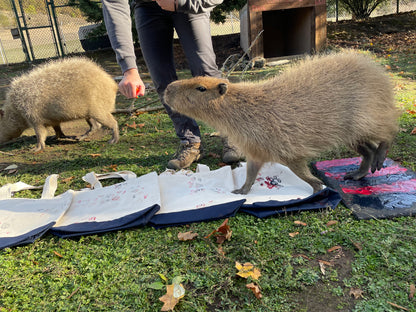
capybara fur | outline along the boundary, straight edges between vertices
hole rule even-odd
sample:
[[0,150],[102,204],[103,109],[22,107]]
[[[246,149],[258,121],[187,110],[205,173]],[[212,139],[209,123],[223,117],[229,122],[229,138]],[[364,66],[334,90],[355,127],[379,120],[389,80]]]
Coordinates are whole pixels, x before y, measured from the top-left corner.
[[112,114],[115,108],[115,99],[118,87],[113,78],[98,65],[89,59],[81,57],[63,59],[47,62],[18,77],[13,80],[7,93],[3,111],[0,115],[0,143],[6,142],[21,135],[23,131],[29,128],[33,128],[37,138],[37,144],[33,151],[43,150],[45,146],[45,141],[47,134],[47,126],[53,126],[57,137],[64,137],[60,126],[61,122],[79,119],[86,119],[91,128],[80,139],[84,138],[90,133],[103,125],[111,129],[113,134],[109,143],[116,143],[119,139],[119,133],[118,124]]
[[223,79],[208,77],[196,77],[191,79],[175,81],[168,86],[165,95],[166,103],[176,111],[207,123],[228,137],[247,157],[247,177],[244,185],[233,193],[244,194],[248,193],[257,176],[258,171],[265,162],[276,162],[286,165],[299,177],[310,184],[315,192],[322,190],[322,182],[312,175],[308,167],[308,160],[329,149],[344,145],[361,154],[363,159],[358,170],[348,173],[345,178],[357,180],[363,178],[370,170],[374,172],[381,169],[388,149],[398,130],[398,121],[399,111],[395,106],[391,81],[382,68],[363,55],[352,51],[311,57],[289,68],[279,75],[266,81],[233,83]]

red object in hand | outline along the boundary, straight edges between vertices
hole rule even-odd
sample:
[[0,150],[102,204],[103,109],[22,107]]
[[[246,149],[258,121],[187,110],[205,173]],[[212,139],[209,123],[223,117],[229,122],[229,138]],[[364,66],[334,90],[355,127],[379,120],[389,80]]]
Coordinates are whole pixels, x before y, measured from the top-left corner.
[[141,90],[141,87],[139,86],[137,87],[136,88],[136,97],[137,99],[140,95],[139,94]]

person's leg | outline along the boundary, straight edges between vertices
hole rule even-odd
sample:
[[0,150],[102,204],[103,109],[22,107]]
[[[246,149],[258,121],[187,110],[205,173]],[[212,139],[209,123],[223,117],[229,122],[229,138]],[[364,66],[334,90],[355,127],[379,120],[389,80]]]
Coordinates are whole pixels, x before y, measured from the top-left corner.
[[135,18],[141,50],[145,61],[156,89],[163,104],[174,125],[176,133],[182,144],[191,143],[200,143],[200,130],[195,120],[188,117],[172,111],[170,107],[164,102],[163,94],[168,84],[177,79],[173,53],[173,28],[172,13],[163,11],[156,3],[152,6],[135,7]]
[[216,64],[216,59],[212,44],[212,41],[210,29],[210,21],[208,13],[196,14],[177,13],[173,15],[174,26],[177,32],[191,71],[193,76],[206,76],[221,77],[221,73]]
[[[209,14],[194,14],[176,13],[173,19],[175,28],[177,32],[189,64],[193,76],[211,76],[220,78],[222,75],[216,63],[216,58],[212,43],[210,28],[210,21]],[[242,157],[241,153],[237,151],[236,147],[230,144],[226,138],[223,138],[223,151],[222,158],[225,163],[234,163],[239,161]]]

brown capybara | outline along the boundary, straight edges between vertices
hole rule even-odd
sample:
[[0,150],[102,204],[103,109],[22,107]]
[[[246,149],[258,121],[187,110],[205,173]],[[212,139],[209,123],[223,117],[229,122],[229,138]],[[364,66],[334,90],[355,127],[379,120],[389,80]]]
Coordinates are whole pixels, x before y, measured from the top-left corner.
[[89,59],[80,57],[75,57],[66,59],[51,61],[41,65],[13,80],[6,96],[6,101],[0,116],[0,144],[20,136],[23,131],[29,128],[33,128],[37,138],[37,145],[33,151],[38,151],[45,148],[45,141],[47,134],[47,126],[53,126],[57,137],[65,136],[59,126],[62,122],[80,119],[86,119],[91,128],[80,139],[84,138],[93,131],[103,125],[111,129],[113,133],[112,139],[108,143],[116,143],[119,139],[119,133],[118,124],[112,114],[115,108],[115,100],[118,87],[113,78],[98,65]]
[[391,81],[382,68],[364,55],[350,51],[341,53],[311,57],[286,70],[281,74],[267,81],[231,83],[227,80],[208,77],[196,77],[191,79],[175,81],[169,85],[165,93],[165,100],[174,110],[207,123],[228,137],[247,157],[247,176],[245,184],[233,193],[247,194],[264,162],[276,162],[286,165],[297,175],[312,186],[314,193],[322,189],[322,182],[312,175],[308,167],[308,159],[318,156],[323,151],[344,145],[361,154],[363,159],[359,169],[348,174],[345,178],[357,180],[363,178],[371,168],[372,172],[381,169],[387,151],[398,130],[398,121],[399,111],[395,106]]

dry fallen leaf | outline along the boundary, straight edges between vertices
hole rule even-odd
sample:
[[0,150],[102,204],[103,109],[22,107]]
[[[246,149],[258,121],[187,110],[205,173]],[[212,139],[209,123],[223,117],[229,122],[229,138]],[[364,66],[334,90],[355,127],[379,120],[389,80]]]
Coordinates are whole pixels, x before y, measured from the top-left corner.
[[416,133],[416,127],[411,131],[411,135],[415,135]]
[[309,261],[312,260],[312,259],[307,256],[303,254],[296,254],[291,257],[297,258],[295,257],[301,257]]
[[289,233],[290,238],[291,237],[294,237],[300,233],[298,232],[291,232],[293,233]]
[[307,226],[307,223],[297,220],[293,222],[295,223],[294,224],[303,226]]
[[251,290],[252,290],[252,291],[256,297],[257,299],[261,299],[262,297],[262,296],[259,286],[253,283],[250,283],[246,285],[247,288]]
[[180,233],[182,232],[178,233],[178,239],[181,241],[185,241],[192,240],[199,235],[196,233],[191,232],[193,231],[187,231],[189,232]]
[[238,262],[236,262],[235,265],[236,269],[240,271],[236,274],[241,277],[246,278],[250,277],[256,280],[261,276],[260,270],[257,268],[255,268],[253,264],[247,262],[247,263],[242,264]]
[[125,126],[135,129],[137,128],[137,124],[135,122],[134,120],[132,124],[127,124],[126,122]]
[[318,261],[320,268],[322,274],[325,275],[326,273],[325,266],[332,266],[334,265],[330,262],[323,260],[318,260]]
[[330,220],[332,221],[328,221],[326,225],[328,227],[332,226],[338,223],[338,221],[334,220]]
[[335,246],[334,246],[328,249],[327,251],[330,252],[336,251],[342,249],[342,247],[338,245],[337,245]]
[[230,227],[227,223],[228,223],[228,218],[224,220],[224,221],[218,228],[213,231],[208,235],[204,238],[208,238],[212,235],[215,234],[217,241],[218,244],[222,244],[225,240],[230,240],[232,233],[232,231]]
[[351,288],[349,294],[349,295],[354,297],[354,299],[358,299],[363,298],[363,291],[361,289]]
[[100,154],[89,154],[90,156],[94,158],[99,157],[102,155]]
[[179,301],[180,299],[184,297],[185,293],[185,290],[182,284],[174,284],[170,285],[166,285],[166,294],[158,299],[164,303],[164,304],[161,309],[161,311],[168,311],[173,310],[175,306]]
[[71,177],[65,178],[61,180],[61,182],[66,183],[70,182],[71,181],[76,177],[72,176]]
[[325,268],[325,264],[321,262],[319,262],[320,270],[323,275],[327,274],[326,273]]
[[354,241],[350,239],[351,242],[358,251],[361,251],[363,249],[361,243],[357,242],[354,242]]
[[413,299],[414,298],[415,290],[416,292],[415,285],[416,284],[411,284],[410,287],[409,295],[409,299]]
[[399,309],[401,309],[405,311],[409,311],[410,310],[406,308],[397,304],[387,301],[387,303]]
[[55,251],[52,252],[57,256],[61,258],[63,258],[63,256],[59,253]]

